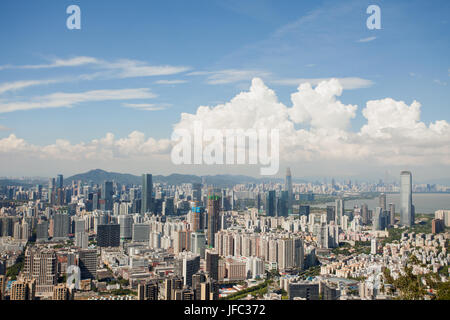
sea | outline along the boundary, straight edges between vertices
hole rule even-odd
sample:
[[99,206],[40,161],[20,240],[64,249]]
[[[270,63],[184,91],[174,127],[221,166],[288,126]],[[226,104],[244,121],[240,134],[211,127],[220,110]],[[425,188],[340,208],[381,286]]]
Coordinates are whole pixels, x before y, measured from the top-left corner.
[[[418,214],[434,214],[435,211],[443,209],[450,210],[450,193],[413,193],[412,196],[413,205],[415,206],[415,212]],[[362,204],[366,203],[370,211],[379,206],[379,202],[378,197],[371,199],[365,199],[349,200],[345,201],[345,209],[351,209],[356,206],[361,207]],[[386,200],[387,206],[389,209],[389,204],[391,203],[395,204],[396,212],[399,212],[400,208],[400,193],[386,193]],[[334,206],[336,204],[333,202],[323,204],[313,205],[310,207],[321,208],[326,208],[326,206],[330,205]]]

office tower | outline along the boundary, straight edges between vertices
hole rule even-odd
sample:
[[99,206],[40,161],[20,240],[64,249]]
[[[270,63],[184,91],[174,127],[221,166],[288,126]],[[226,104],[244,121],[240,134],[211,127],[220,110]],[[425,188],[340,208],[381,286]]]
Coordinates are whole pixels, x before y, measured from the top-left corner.
[[11,287],[10,296],[10,300],[34,300],[36,291],[36,280],[17,280],[12,283]]
[[50,204],[54,204],[55,197],[55,193],[56,183],[55,178],[51,178],[49,179],[48,190],[48,201]]
[[156,282],[145,282],[143,283],[139,283],[138,286],[138,300],[158,300],[158,283]]
[[90,279],[95,280],[97,276],[97,260],[98,262],[97,254],[97,250],[95,249],[86,249],[84,250],[80,250],[78,254],[78,265],[80,269],[80,272],[81,280]]
[[162,213],[167,216],[174,215],[175,211],[174,206],[174,198],[170,197],[171,198],[166,198],[164,202],[162,204]]
[[100,206],[101,210],[112,211],[113,207],[113,194],[114,194],[112,181],[105,181],[102,187],[101,192],[101,197]]
[[342,216],[343,216],[345,211],[345,207],[344,200],[341,198],[335,200],[335,224],[337,225],[341,225]]
[[36,231],[36,238],[37,242],[47,241],[49,236],[48,231],[48,221],[41,221],[37,224]]
[[292,179],[291,172],[290,168],[287,168],[286,173],[285,189],[288,193],[288,202],[287,204],[288,214],[293,214],[293,192]]
[[192,200],[196,202],[201,202],[202,200],[202,184],[200,183],[193,183],[192,188]]
[[364,203],[361,207],[361,212],[362,222],[365,226],[366,225],[368,224],[370,219],[369,218],[369,214],[368,205]]
[[335,207],[333,206],[327,206],[326,210],[327,222],[328,223],[332,222],[330,221],[335,221]]
[[67,214],[58,213],[54,215],[53,220],[53,238],[56,239],[67,239],[70,232],[70,218],[68,214]]
[[200,256],[203,260],[205,257],[206,237],[204,233],[202,232],[194,232],[191,234],[191,238],[190,251],[196,254],[200,255]]
[[73,232],[74,234],[82,232],[85,232],[86,228],[86,223],[84,219],[82,218],[75,218],[73,221]]
[[71,300],[71,291],[67,286],[66,284],[62,283],[59,284],[54,286],[53,293],[53,299],[51,300]]
[[142,177],[142,194],[141,209],[141,213],[143,214],[148,212],[152,212],[153,208],[152,207],[153,202],[152,199],[153,188],[152,179],[152,174],[143,174]]
[[204,227],[204,209],[205,208],[196,206],[191,208],[191,230],[195,232],[198,232],[203,231]]
[[373,219],[373,225],[372,230],[376,231],[379,230],[384,230],[386,227],[386,216],[385,211],[383,211],[381,207],[376,207],[374,212]]
[[51,296],[53,293],[53,287],[57,282],[57,259],[56,254],[53,250],[43,249],[38,249],[34,247],[28,247],[25,252],[25,259],[24,263],[23,276],[25,280],[36,280],[36,295],[41,296]]
[[218,281],[218,275],[219,255],[215,251],[211,250],[205,250],[206,270],[208,273],[211,279]]
[[98,210],[99,208],[99,195],[96,191],[94,194],[93,192],[92,199],[92,210]]
[[300,270],[304,270],[304,247],[303,240],[300,238],[295,238],[293,239],[294,261],[294,267]]
[[83,231],[84,232],[79,232],[75,233],[75,241],[74,245],[79,248],[84,249],[85,249],[88,247],[89,243],[89,237],[87,233]]
[[300,205],[299,208],[299,215],[302,216],[309,216],[310,212],[310,205]]
[[214,247],[215,238],[215,234],[219,231],[219,225],[220,219],[219,215],[220,209],[220,197],[214,194],[212,190],[210,190],[208,196],[208,204],[207,209],[208,221],[207,238],[208,246],[212,248]]
[[58,174],[57,177],[56,182],[56,186],[57,190],[58,188],[62,189],[63,187],[63,176],[62,174]]
[[118,224],[101,224],[97,226],[97,246],[100,247],[119,247],[120,245],[120,225]]
[[177,276],[183,277],[183,284],[186,286],[192,286],[192,276],[199,271],[200,267],[200,255],[197,255],[190,252],[182,252],[176,257],[174,271]]
[[142,223],[134,223],[132,227],[132,241],[135,242],[144,242],[148,243],[150,239],[150,224]]
[[321,248],[328,249],[329,247],[329,231],[328,227],[326,223],[322,223],[319,225],[317,238],[318,242],[318,247]]
[[391,203],[389,204],[390,220],[390,225],[395,225],[395,204]]
[[266,216],[271,216],[271,217],[275,216],[276,210],[276,194],[274,190],[270,190],[272,191],[268,191],[266,198]]
[[132,237],[132,233],[133,219],[132,215],[131,215],[125,214],[127,215],[119,215],[118,220],[120,227],[120,238],[123,239],[131,239]]
[[183,286],[183,281],[181,278],[177,277],[169,277],[164,280],[164,296],[165,300],[175,300],[174,293],[175,290],[180,290]]
[[411,227],[414,223],[414,214],[412,206],[412,176],[411,172],[407,171],[402,171],[400,175],[400,224],[404,226]]
[[382,211],[386,211],[387,210],[386,199],[386,194],[382,193],[379,196],[379,207],[383,208],[382,209]]
[[[281,191],[281,195],[277,203],[277,216],[287,217],[289,213],[289,196],[288,191]],[[291,213],[289,214],[292,214],[292,210],[290,211]]]

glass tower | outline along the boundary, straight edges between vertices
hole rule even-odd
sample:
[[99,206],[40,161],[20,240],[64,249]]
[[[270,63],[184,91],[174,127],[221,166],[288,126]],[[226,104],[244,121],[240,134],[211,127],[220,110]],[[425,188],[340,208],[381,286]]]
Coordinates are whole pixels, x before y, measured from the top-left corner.
[[414,215],[412,205],[412,176],[411,172],[407,171],[402,171],[400,175],[400,224],[404,226],[411,227],[414,223]]

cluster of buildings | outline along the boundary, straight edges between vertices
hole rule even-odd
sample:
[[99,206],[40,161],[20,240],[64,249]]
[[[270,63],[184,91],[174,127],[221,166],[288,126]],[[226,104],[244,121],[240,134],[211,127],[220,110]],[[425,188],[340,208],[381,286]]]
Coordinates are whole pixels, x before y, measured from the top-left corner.
[[[11,187],[6,190],[0,210],[0,297],[15,300],[46,299],[104,299],[108,293],[113,292],[141,300],[217,300],[227,286],[239,283],[262,283],[270,270],[278,272],[280,287],[288,293],[290,299],[344,299],[355,298],[354,292],[360,290],[359,298],[380,298],[379,288],[383,284],[382,271],[384,267],[400,274],[410,254],[415,255],[425,266],[415,266],[415,272],[435,272],[449,263],[449,256],[445,249],[448,233],[442,233],[448,225],[449,210],[437,211],[433,220],[433,234],[404,233],[400,242],[380,246],[378,239],[388,235],[387,229],[393,227],[409,228],[414,225],[415,213],[412,197],[412,177],[410,172],[402,172],[400,176],[400,219],[396,220],[396,207],[392,204],[388,204],[384,192],[379,197],[379,206],[370,211],[366,204],[346,210],[344,198],[337,198],[334,205],[319,210],[311,208],[302,201],[313,201],[317,186],[306,184],[293,185],[289,168],[284,184],[237,185],[232,188],[214,188],[202,183],[172,185],[153,183],[151,174],[143,174],[141,186],[120,184],[107,180],[101,185],[79,182],[65,185],[62,174],[50,180],[47,188],[38,185],[32,190]],[[330,250],[338,247],[343,241],[352,244],[363,242],[370,246],[370,254],[334,255]],[[367,184],[337,183],[333,180],[331,185],[322,184],[320,192],[332,194],[342,190],[365,190]],[[320,274],[308,279],[301,275],[321,263]],[[7,270],[21,263],[22,258],[23,265],[13,277],[5,275]],[[280,298],[278,294],[270,292],[264,298]],[[385,184],[380,183],[375,189],[389,190]]]

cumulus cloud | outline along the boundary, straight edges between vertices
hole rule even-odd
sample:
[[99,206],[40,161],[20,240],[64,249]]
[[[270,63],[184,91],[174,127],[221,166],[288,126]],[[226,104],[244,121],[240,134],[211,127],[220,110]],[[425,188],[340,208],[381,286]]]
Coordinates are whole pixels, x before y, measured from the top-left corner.
[[301,84],[308,83],[312,85],[317,85],[322,82],[333,79],[337,79],[344,89],[349,90],[355,89],[366,88],[371,87],[374,83],[370,80],[357,77],[345,77],[343,78],[293,78],[273,80],[272,83],[282,85],[297,86]]
[[153,138],[146,138],[142,132],[134,131],[124,138],[116,139],[112,133],[108,133],[102,138],[76,144],[73,144],[66,140],[62,139],[57,139],[54,144],[42,146],[31,144],[13,134],[0,140],[0,154],[16,155],[36,157],[41,159],[62,160],[79,161],[89,159],[103,160],[125,158],[139,158],[146,157],[157,154],[166,154],[170,151],[171,141],[167,139],[163,139],[157,140]]
[[[325,80],[315,86],[308,84],[301,84],[291,96],[291,101],[289,106],[280,102],[274,90],[270,89],[260,78],[254,78],[248,91],[241,92],[228,102],[210,106],[201,106],[193,113],[182,113],[179,122],[173,125],[173,129],[184,129],[193,133],[197,125],[201,125],[205,129],[216,129],[224,131],[228,129],[278,129],[280,134],[280,153],[281,161],[300,164],[328,165],[332,163],[334,167],[340,165],[351,166],[372,164],[401,166],[416,165],[432,166],[439,165],[450,166],[450,124],[443,119],[427,124],[420,119],[421,104],[415,100],[409,104],[389,98],[368,101],[361,111],[367,122],[358,130],[350,130],[350,124],[359,109],[356,105],[346,104],[339,100],[344,88],[338,79]],[[142,132],[134,131],[126,137],[117,139],[112,133],[106,134],[103,138],[77,144],[73,144],[66,140],[58,140],[53,144],[42,146],[30,144],[13,134],[0,140],[0,155],[16,155],[36,157],[42,159],[61,159],[81,161],[94,160],[125,160],[128,165],[133,161],[151,161],[156,154],[166,156],[166,166],[171,164],[168,155],[173,144],[171,140],[148,138]],[[153,108],[153,104],[128,104],[128,107]]]

